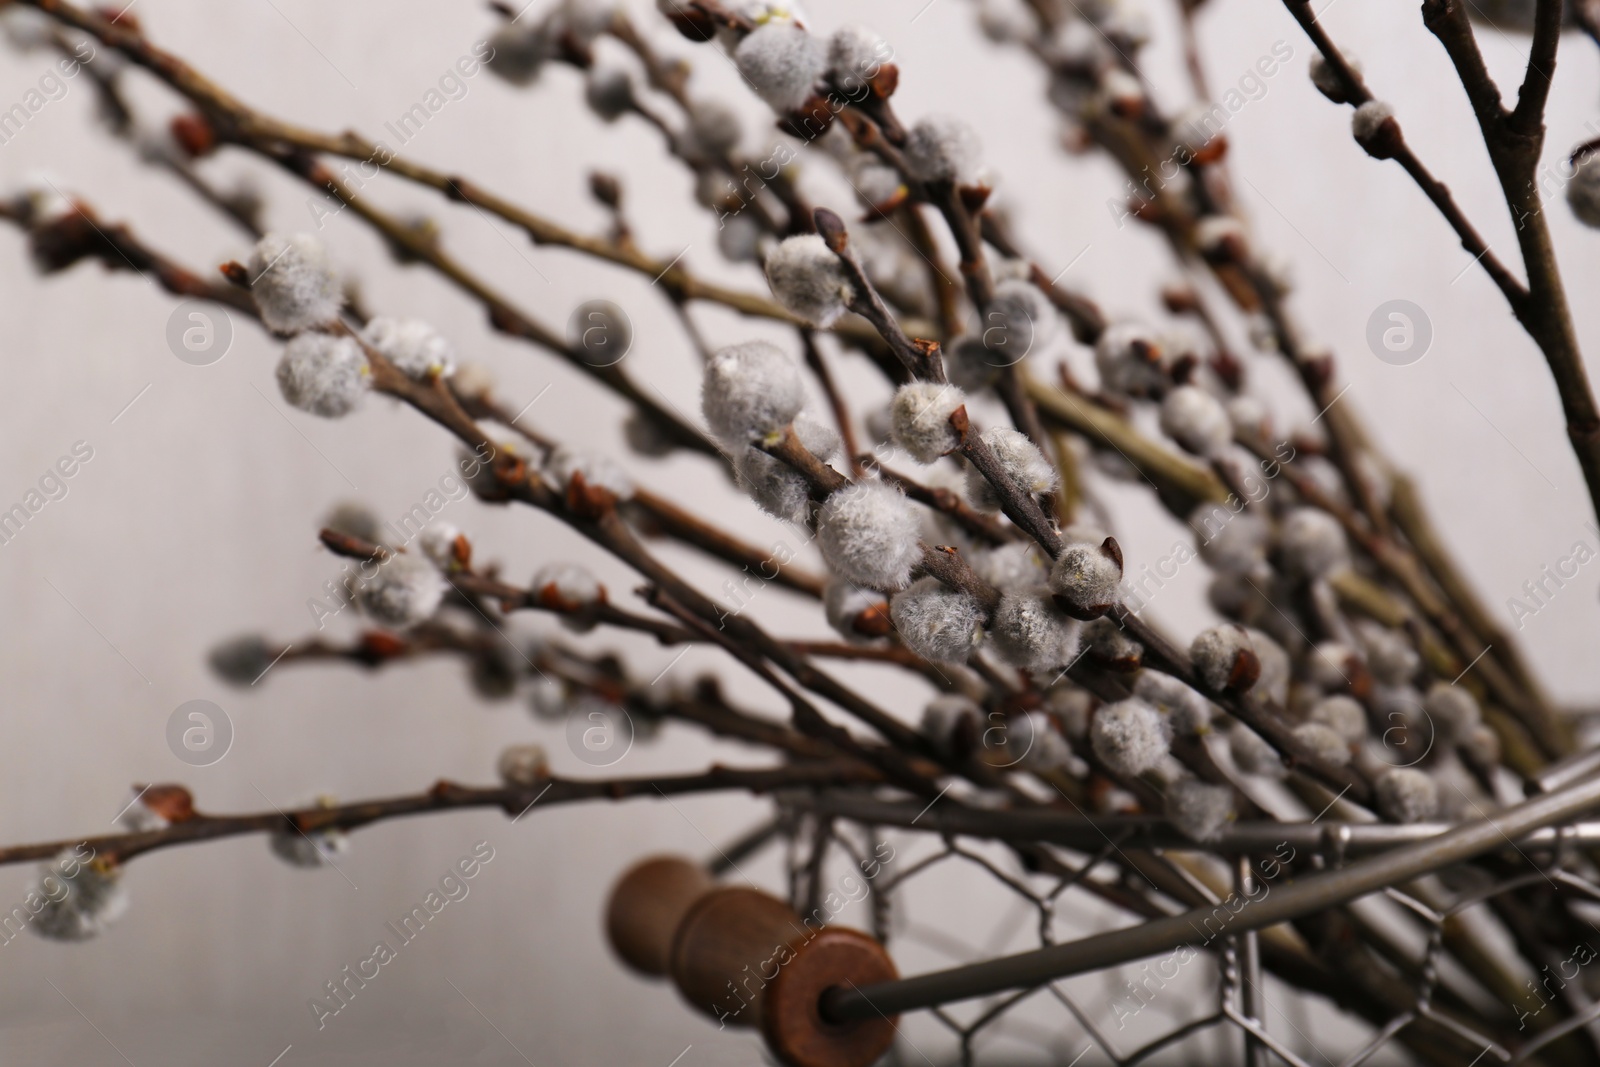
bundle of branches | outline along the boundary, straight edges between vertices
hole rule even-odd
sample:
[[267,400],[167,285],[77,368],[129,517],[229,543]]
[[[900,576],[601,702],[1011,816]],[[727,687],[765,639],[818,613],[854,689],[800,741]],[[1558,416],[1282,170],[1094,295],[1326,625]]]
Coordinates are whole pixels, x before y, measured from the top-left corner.
[[[147,851],[261,832],[289,863],[330,866],[356,828],[401,816],[490,805],[515,818],[562,803],[726,790],[769,795],[774,818],[713,863],[713,875],[772,839],[790,842],[793,907],[816,912],[826,855],[881,827],[992,844],[994,871],[1046,911],[1069,889],[1129,917],[1118,932],[906,981],[887,974],[823,980],[800,1013],[829,1033],[912,1009],[935,1008],[972,1058],[972,1038],[1014,1001],[958,1026],[941,1006],[977,996],[1056,988],[1058,978],[1186,948],[1218,956],[1224,979],[1219,1010],[1129,1059],[1230,1022],[1251,1062],[1304,1062],[1261,1012],[1262,969],[1374,1027],[1365,1055],[1390,1042],[1421,1063],[1595,1062],[1596,976],[1548,975],[1592,927],[1600,856],[1588,850],[1595,763],[1445,551],[1410,482],[1377,449],[1342,390],[1336,358],[1296,324],[1288,280],[1252,237],[1231,193],[1225,121],[1212,104],[1169,115],[1139,72],[1145,21],[1123,4],[985,0],[976,7],[982,34],[1044,71],[1068,149],[1108,157],[1131,179],[1120,215],[1163,236],[1183,280],[1161,288],[1167,324],[1113,318],[1021,239],[1022,225],[997,206],[977,133],[955,117],[896,113],[897,85],[940,73],[900,69],[889,41],[863,26],[824,27],[771,0],[662,0],[651,27],[617,7],[568,0],[540,13],[495,7],[496,28],[465,62],[528,88],[551,66],[577,69],[599,120],[643,119],[688,173],[728,261],[760,264],[771,293],[721,284],[641,248],[620,178],[589,177],[611,226],[589,235],[365,135],[308,128],[259,111],[147,34],[137,15],[52,0],[11,0],[2,11],[14,42],[92,76],[110,130],[239,228],[253,247],[220,268],[177,262],[154,239],[46,180],[0,202],[46,275],[92,260],[250,319],[283,344],[276,376],[285,402],[315,418],[357,419],[369,392],[393,398],[460,444],[459,483],[485,504],[544,513],[631,568],[641,584],[619,596],[578,563],[551,559],[523,586],[484,562],[474,533],[423,514],[397,526],[347,506],[321,526],[321,542],[343,566],[322,604],[367,620],[358,638],[244,636],[211,650],[217,672],[242,686],[311,659],[379,668],[418,657],[458,657],[485,698],[518,696],[599,748],[645,740],[670,719],[749,746],[769,759],[660,777],[561,778],[535,743],[500,752],[496,786],[439,783],[416,795],[254,814],[204,815],[180,784],[143,788],[118,834],[0,849],[0,863],[44,861],[36,932],[72,939],[101,933],[122,910],[121,868]],[[1585,6],[1542,0],[1493,13],[1506,32],[1528,34],[1526,73],[1510,106],[1485,69],[1466,4],[1426,0],[1421,19],[1455,64],[1516,227],[1518,264],[1491,248],[1306,2],[1285,3],[1315,49],[1309,76],[1331,105],[1350,107],[1355,150],[1399,164],[1494,283],[1548,365],[1590,497],[1600,501],[1600,428],[1540,196],[1543,113],[1564,25],[1595,25]],[[493,329],[572,365],[631,405],[625,435],[640,458],[683,452],[727,469],[752,502],[816,547],[774,552],[749,542],[585,443],[543,434],[431,325],[356,300],[315,236],[266,230],[260,198],[218,184],[209,160],[228,153],[274,165],[374,229],[394,253],[482,305]],[[469,206],[530,238],[652,279],[703,360],[700,420],[661,400],[616,308],[597,303],[567,336],[449,251],[442,231],[383,209],[363,188],[378,174]],[[1166,565],[1125,556],[1102,498],[1113,482],[1141,485],[1190,532],[1175,562],[1203,561],[1218,623],[1193,634],[1166,634],[1142,609]],[[657,688],[618,657],[551,636],[513,636],[516,612],[553,613],[571,631],[634,630],[667,645],[708,645],[782,696],[787,720],[742,707],[711,678]],[[681,574],[656,545],[690,546],[748,583],[778,583],[815,604],[836,638],[784,637]],[[728,61],[775,117],[777,147],[753,155],[736,110],[695,90],[692,62]],[[841,680],[841,661],[919,678],[939,693],[927,704],[878,701]],[[1600,157],[1579,145],[1564,179],[1572,211],[1600,226]],[[695,314],[707,304],[780,326],[792,342],[707,337]],[[1276,418],[1252,379],[1274,361],[1294,372],[1312,419]],[[134,77],[159,81],[185,105],[170,127],[151,134],[124,89]],[[859,410],[838,372],[848,360],[876,368],[894,389],[884,410]],[[787,1063],[821,1062],[782,1033],[778,979],[764,976],[763,1033]],[[1195,98],[1208,98],[1188,0],[1179,11]],[[817,203],[809,175],[821,169],[847,179],[855,203]],[[874,936],[888,940],[887,896],[911,871],[875,885]],[[1396,904],[1382,922],[1354,902],[1377,892]],[[1205,933],[1193,920],[1221,913],[1227,928]],[[1092,350],[1093,381],[1067,368]]]

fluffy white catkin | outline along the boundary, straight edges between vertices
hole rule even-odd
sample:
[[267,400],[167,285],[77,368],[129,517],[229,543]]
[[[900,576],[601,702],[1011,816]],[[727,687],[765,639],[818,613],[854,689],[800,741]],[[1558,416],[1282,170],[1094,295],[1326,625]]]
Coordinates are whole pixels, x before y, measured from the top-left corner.
[[1051,568],[1049,582],[1050,590],[1065,601],[1069,610],[1082,617],[1100,613],[1120,600],[1120,585],[1123,574],[1122,568],[1099,544],[1073,543],[1066,546]]
[[1276,779],[1287,777],[1288,770],[1278,752],[1264,739],[1245,724],[1236,722],[1230,729],[1228,737],[1230,754],[1235,764],[1245,773]]
[[580,609],[592,606],[602,599],[602,586],[592,573],[582,566],[568,563],[550,563],[541,567],[534,574],[530,588],[539,602],[561,609]]
[[1411,641],[1403,632],[1375,624],[1358,626],[1358,634],[1365,649],[1368,669],[1379,683],[1390,686],[1406,685],[1415,677],[1421,666],[1421,659]]
[[515,86],[525,87],[536,82],[546,61],[554,57],[559,49],[543,22],[528,20],[521,22],[509,22],[501,26],[491,37],[488,42],[492,50],[486,64],[492,73]]
[[452,524],[436,520],[425,527],[418,537],[418,545],[423,554],[441,570],[448,572],[458,567],[456,556],[456,545],[462,531]]
[[422,557],[406,554],[394,554],[382,563],[374,576],[359,583],[356,589],[357,604],[364,613],[379,623],[396,628],[405,628],[416,625],[431,617],[443,599],[447,584],[435,566]]
[[343,295],[320,240],[308,234],[283,235],[271,232],[261,238],[253,248],[248,265],[251,292],[265,325],[274,332],[288,334],[325,325],[336,319],[343,304]]
[[1011,665],[1036,673],[1054,672],[1072,663],[1077,657],[1081,640],[1081,623],[1062,613],[1049,596],[1024,592],[1010,592],[1003,595],[995,611],[989,630],[996,652]]
[[828,68],[827,45],[789,21],[773,21],[759,27],[745,37],[737,47],[734,58],[739,72],[755,92],[776,111],[785,113],[799,109],[811,95]]
[[1012,719],[1005,732],[1006,755],[1021,769],[1040,774],[1067,772],[1074,756],[1071,747],[1047,713],[1035,710]]
[[982,710],[969,698],[955,694],[944,694],[935,698],[926,705],[921,722],[921,732],[939,753],[947,758],[958,758],[977,745],[983,729]]
[[613,122],[631,109],[634,99],[631,75],[626,68],[609,63],[597,62],[590,69],[585,80],[585,99],[592,110],[605,122]]
[[621,501],[632,497],[635,487],[631,478],[622,467],[609,457],[602,454],[562,446],[556,449],[548,456],[544,465],[544,473],[564,492],[568,489],[574,476],[581,474],[586,486],[603,488]]
[[1310,751],[1319,762],[1332,766],[1344,766],[1352,760],[1352,753],[1349,745],[1340,734],[1330,727],[1318,722],[1307,722],[1295,727],[1292,732],[1293,736]]
[[1356,140],[1365,147],[1379,135],[1383,124],[1394,117],[1393,108],[1387,103],[1377,100],[1369,100],[1362,104],[1352,113],[1351,122],[1352,132]]
[[949,341],[943,346],[943,356],[946,375],[951,383],[963,389],[975,392],[992,386],[996,381],[1003,366],[1007,365],[1004,354],[991,351],[980,334],[960,336]]
[[259,679],[272,664],[281,650],[273,646],[259,635],[243,635],[223,642],[212,649],[208,657],[208,664],[227,683],[240,686],[249,686]]
[[1415,768],[1403,767],[1390,769],[1379,776],[1374,783],[1375,796],[1380,812],[1394,822],[1407,823],[1427,821],[1437,815],[1439,804],[1438,785],[1428,774]]
[[1240,655],[1244,653],[1256,654],[1253,645],[1244,629],[1234,624],[1222,624],[1201,632],[1191,644],[1190,655],[1195,671],[1208,688],[1220,691],[1229,689]]
[[1164,386],[1166,379],[1162,364],[1162,346],[1154,333],[1140,323],[1119,323],[1109,326],[1095,344],[1095,360],[1103,391],[1142,397]]
[[1324,578],[1348,564],[1348,549],[1344,531],[1333,516],[1317,508],[1299,507],[1290,512],[1282,522],[1279,532],[1279,548],[1285,567],[1293,574],[1310,579]]
[[721,101],[710,97],[692,101],[689,109],[687,135],[693,147],[701,154],[719,159],[725,156],[739,145],[743,132],[742,122],[737,111]]
[[829,566],[840,576],[860,586],[893,591],[906,586],[912,569],[921,559],[920,537],[921,523],[915,506],[896,489],[881,482],[863,482],[832,493],[818,512],[817,544]]
[[271,851],[292,866],[309,869],[332,865],[337,857],[349,850],[349,837],[342,831],[330,828],[304,833],[294,829],[275,832],[268,836],[268,844]]
[[45,903],[28,925],[34,933],[49,940],[64,941],[85,941],[103,932],[126,912],[128,905],[127,895],[120,882],[120,868],[97,865],[77,850],[65,850],[49,863],[40,865],[33,893],[44,898]]
[[[1326,97],[1335,103],[1346,103],[1347,99],[1345,87],[1337,72],[1320,52],[1314,52],[1311,59],[1309,73],[1314,86]],[[1361,63],[1346,53],[1344,57],[1347,65],[1354,71],[1359,74],[1363,68]]]
[[1427,691],[1423,706],[1438,735],[1447,742],[1460,743],[1466,741],[1481,724],[1482,714],[1476,698],[1465,688],[1439,680]]
[[1566,199],[1573,214],[1584,225],[1593,228],[1600,228],[1600,152],[1590,151],[1581,156],[1573,166],[1573,172],[1566,188]]
[[1315,704],[1309,712],[1309,721],[1322,724],[1332,730],[1348,745],[1358,744],[1366,738],[1368,731],[1368,724],[1365,710],[1360,703],[1351,697],[1343,695],[1328,696]]
[[1234,512],[1221,504],[1202,504],[1190,515],[1189,524],[1196,534],[1196,541],[1200,557],[1217,571],[1228,574],[1247,574],[1257,569],[1264,559],[1271,536],[1271,527],[1263,516],[1253,511]]
[[1212,705],[1205,697],[1178,679],[1155,670],[1145,669],[1140,671],[1133,684],[1133,693],[1166,715],[1174,735],[1185,736],[1197,734],[1209,727],[1212,715]]
[[946,587],[936,579],[926,576],[894,596],[890,602],[890,612],[895,628],[908,648],[926,659],[947,662],[964,662],[982,636],[983,606],[975,597]]
[[447,377],[454,371],[454,353],[449,343],[429,324],[421,320],[380,317],[371,319],[361,332],[361,338],[408,376],[418,380],[425,380],[431,376]]
[[313,332],[297,334],[288,342],[276,369],[276,377],[283,399],[298,409],[324,417],[340,417],[356,409],[370,387],[371,373],[368,361],[359,344],[354,339]]
[[382,522],[374,511],[365,504],[357,501],[341,501],[328,513],[322,524],[326,528],[376,544],[384,545],[391,541],[384,531]]
[[1056,309],[1040,289],[1029,281],[1010,279],[999,283],[989,304],[984,308],[982,340],[994,363],[1003,366],[1014,364],[1034,352],[1040,350],[1056,337],[1058,322]]
[[1083,639],[1097,658],[1104,662],[1116,664],[1120,667],[1130,669],[1140,665],[1144,650],[1142,645],[1128,636],[1114,619],[1103,617],[1086,624],[1083,631]]
[[854,295],[854,289],[839,258],[817,233],[787,237],[767,257],[765,268],[768,283],[778,302],[799,317],[820,328],[830,327],[845,312]]
[[535,679],[529,689],[529,710],[535,719],[547,722],[557,722],[566,719],[569,709],[569,696],[566,685],[557,679],[546,676]]
[[1074,687],[1060,686],[1047,691],[1045,695],[1045,707],[1060,725],[1063,733],[1066,737],[1076,741],[1087,740],[1093,710],[1096,705],[1096,700],[1085,691]]
[[1002,592],[1027,592],[1047,586],[1051,561],[1034,541],[1017,541],[989,549],[981,549],[972,553],[968,561],[975,572],[989,584]]
[[913,381],[899,386],[890,405],[891,433],[894,441],[920,463],[931,464],[960,445],[960,436],[950,421],[951,415],[966,404],[966,396],[962,390],[951,384],[922,381]]
[[1233,802],[1233,790],[1227,786],[1210,784],[1191,776],[1180,778],[1168,785],[1164,799],[1164,813],[1180,832],[1194,841],[1209,842],[1218,839],[1234,813]]
[[1171,737],[1166,719],[1151,705],[1137,697],[1104,706],[1095,714],[1090,730],[1091,745],[1098,758],[1115,772],[1130,776],[1139,775],[1158,766],[1169,753]]
[[1169,392],[1163,401],[1160,414],[1161,430],[1188,451],[1203,457],[1214,457],[1222,453],[1232,442],[1232,425],[1225,408],[1214,396],[1197,386],[1183,385]]
[[869,28],[856,24],[847,24],[836,30],[829,40],[828,53],[828,76],[851,100],[859,100],[867,90],[867,84],[891,58],[892,50],[884,38]]
[[[1054,491],[1058,482],[1058,474],[1053,465],[1026,435],[1010,427],[996,426],[983,431],[980,437],[995,453],[1002,471],[1025,493],[1035,495]],[[999,511],[1002,505],[1001,499],[987,480],[975,467],[969,466],[966,472],[967,497],[973,506],[984,511]]]
[[702,413],[713,432],[721,438],[741,445],[779,429],[790,423],[801,410],[805,397],[798,369],[794,361],[775,346],[763,341],[752,341],[721,349],[707,362],[702,381]]
[[946,181],[969,184],[976,180],[981,150],[976,133],[965,123],[950,116],[931,116],[919,120],[909,131],[904,149],[907,166],[913,177],[925,182]]
[[1326,692],[1336,692],[1349,687],[1351,681],[1359,672],[1360,660],[1354,650],[1342,643],[1334,641],[1325,641],[1316,645],[1306,657],[1304,666],[1311,683]]
[[145,803],[143,790],[137,792],[127,801],[125,806],[115,819],[115,824],[127,832],[138,833],[165,829],[170,825],[168,819]]
[[503,749],[497,761],[497,772],[502,782],[509,786],[532,787],[549,776],[548,757],[543,747],[536,744],[514,744]]

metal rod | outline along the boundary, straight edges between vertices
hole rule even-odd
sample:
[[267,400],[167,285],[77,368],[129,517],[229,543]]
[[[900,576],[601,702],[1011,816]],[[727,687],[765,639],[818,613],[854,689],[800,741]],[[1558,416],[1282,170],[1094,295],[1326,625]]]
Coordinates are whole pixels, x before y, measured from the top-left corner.
[[783,828],[782,818],[772,818],[752,828],[728,845],[716,850],[716,854],[706,862],[707,870],[715,877],[719,877],[731,870],[736,869],[739,863],[759,851],[778,836]]
[[[965,807],[947,797],[932,808],[920,803],[883,800],[859,791],[833,790],[791,798],[795,807],[858,821],[947,835],[1056,844],[1078,851],[1098,852],[1112,842],[1124,849],[1195,849],[1200,847],[1159,816],[1110,815],[1092,819],[1053,810],[986,810]],[[1218,839],[1204,843],[1204,852],[1223,855],[1263,853],[1285,844],[1298,850],[1338,849],[1341,856],[1365,856],[1436,838],[1466,823],[1433,822],[1409,824],[1318,822],[1278,822],[1263,820],[1229,824]],[[1515,839],[1524,848],[1555,848],[1558,844],[1600,846],[1600,821],[1584,821],[1562,827],[1533,830]]]
[[1012,989],[1033,987],[1062,978],[1196,946],[1205,947],[1218,936],[1239,935],[1321,911],[1499,848],[1535,830],[1570,819],[1600,804],[1600,779],[1588,779],[1561,791],[1532,798],[1486,819],[1463,825],[1435,837],[1276,889],[1264,881],[1257,897],[1232,900],[1073,942],[899,980],[826,990],[818,1006],[824,1018],[837,1022],[855,1021],[935,1006]]
[[[1251,930],[1237,938],[1240,970],[1240,1007],[1243,1014],[1264,1028],[1261,958],[1257,931]],[[1235,891],[1241,899],[1248,900],[1256,895],[1258,883],[1249,856],[1238,856],[1235,865]],[[1266,1067],[1265,1047],[1248,1028],[1242,1031],[1244,1045],[1244,1067]]]
[[1600,772],[1600,748],[1580,752],[1542,768],[1528,785],[1528,792],[1550,793]]

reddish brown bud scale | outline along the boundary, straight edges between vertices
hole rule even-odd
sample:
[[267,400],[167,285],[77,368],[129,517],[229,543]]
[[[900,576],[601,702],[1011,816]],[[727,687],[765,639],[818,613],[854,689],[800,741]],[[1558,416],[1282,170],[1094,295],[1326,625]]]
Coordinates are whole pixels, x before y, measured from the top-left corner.
[[1206,165],[1219,162],[1226,156],[1229,144],[1225,135],[1219,133],[1194,152],[1192,158],[1193,162],[1200,165]]
[[1107,536],[1101,546],[1101,550],[1107,557],[1115,562],[1120,571],[1125,571],[1124,556],[1119,544],[1113,536]]
[[1404,140],[1397,120],[1391,116],[1380,121],[1374,130],[1366,136],[1358,139],[1358,143],[1375,159],[1383,160],[1392,158],[1400,152],[1404,146]]
[[1227,692],[1241,693],[1250,689],[1261,676],[1261,661],[1254,651],[1246,649],[1239,652],[1235,659],[1226,687]]
[[813,213],[813,220],[817,233],[836,254],[842,254],[849,245],[848,233],[843,219],[836,213],[826,208],[817,208]]
[[192,795],[187,788],[179,784],[156,784],[145,786],[134,786],[140,801],[150,811],[171,823],[179,823],[195,818]]
[[885,100],[892,96],[897,89],[900,75],[898,65],[891,63],[885,63],[879,69],[876,75],[870,79],[869,84],[875,97],[881,100]]
[[1175,315],[1192,314],[1200,309],[1199,297],[1193,288],[1187,284],[1173,283],[1162,287],[1161,294],[1163,305],[1168,312]]
[[228,261],[219,266],[219,271],[228,282],[240,288],[248,288],[250,281],[248,271],[244,266],[236,261]]
[[75,205],[77,210],[60,216],[32,229],[29,236],[30,253],[40,272],[46,274],[62,271],[85,259],[105,253],[107,265],[114,269],[125,264],[116,254],[104,235],[81,205]]
[[589,178],[589,187],[592,196],[603,205],[614,210],[620,207],[622,199],[622,189],[620,181],[614,175],[597,171],[592,173]]
[[983,210],[992,194],[992,188],[986,185],[964,185],[959,187],[957,191],[962,205],[969,214],[975,215]]
[[858,613],[852,625],[853,629],[864,636],[871,637],[886,637],[893,629],[887,602],[883,602],[869,607]]
[[402,657],[409,651],[409,643],[402,638],[388,631],[370,630],[362,633],[358,640],[359,651],[364,661],[375,664]]

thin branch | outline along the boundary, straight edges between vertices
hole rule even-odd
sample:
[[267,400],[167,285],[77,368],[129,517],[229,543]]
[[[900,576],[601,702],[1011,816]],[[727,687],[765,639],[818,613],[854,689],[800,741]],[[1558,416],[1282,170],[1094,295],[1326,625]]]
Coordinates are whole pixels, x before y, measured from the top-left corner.
[[784,789],[829,785],[874,784],[883,781],[877,771],[853,762],[792,764],[768,769],[737,769],[714,765],[705,772],[689,775],[582,780],[553,777],[529,786],[473,787],[442,780],[423,793],[339,805],[226,816],[199,814],[159,830],[75,838],[0,848],[0,866],[54,859],[62,851],[88,844],[97,858],[121,865],[136,856],[166,848],[250,834],[293,832],[308,834],[331,829],[352,830],[403,817],[474,808],[499,808],[514,819],[531,810],[591,800],[619,800],[735,790],[761,794]]

